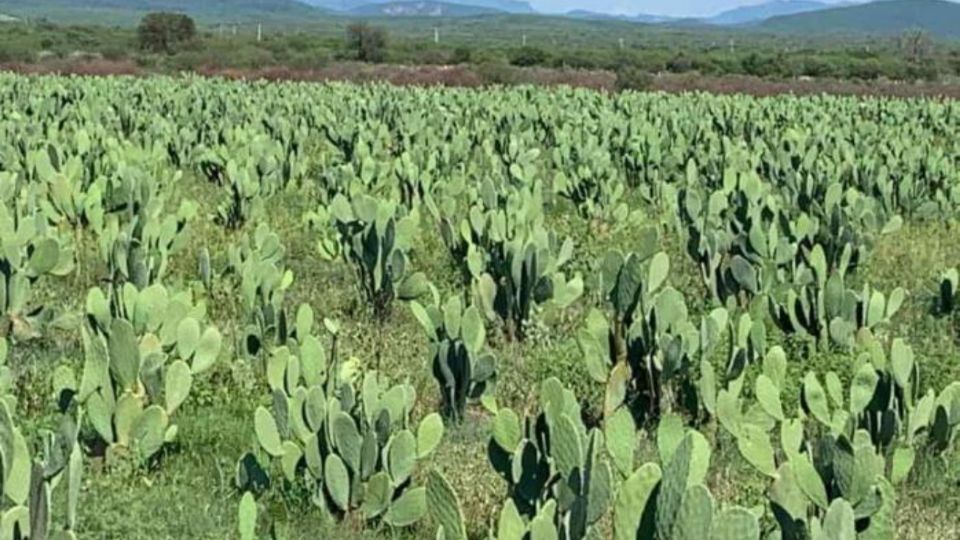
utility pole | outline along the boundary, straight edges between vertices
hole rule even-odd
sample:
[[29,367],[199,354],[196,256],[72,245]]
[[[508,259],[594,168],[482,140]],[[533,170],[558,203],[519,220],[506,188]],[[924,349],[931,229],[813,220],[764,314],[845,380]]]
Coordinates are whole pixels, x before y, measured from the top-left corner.
[[237,35],[237,29],[236,25],[233,25],[232,28],[232,35],[235,36]]
[[222,39],[224,28],[222,22],[219,25],[219,35]]
[[625,48],[624,40],[622,37],[618,39],[619,45],[619,49],[622,50]]
[[440,40],[438,27],[434,27],[434,42],[435,44],[439,44]]
[[257,41],[258,43],[262,41],[262,23],[258,23],[257,32]]
[[522,46],[526,47],[527,43],[527,38],[526,34],[523,34],[522,37]]

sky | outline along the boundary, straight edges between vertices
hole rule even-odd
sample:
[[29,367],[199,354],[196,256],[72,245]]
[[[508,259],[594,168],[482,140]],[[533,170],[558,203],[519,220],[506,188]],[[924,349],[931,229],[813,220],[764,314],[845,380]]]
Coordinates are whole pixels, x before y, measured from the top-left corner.
[[[656,15],[665,15],[682,17],[693,16],[710,16],[740,6],[762,3],[766,0],[530,0],[531,5],[539,11],[546,13],[560,13],[576,9],[583,9],[599,12],[634,15],[640,13]],[[837,3],[843,0],[820,0],[826,3]]]

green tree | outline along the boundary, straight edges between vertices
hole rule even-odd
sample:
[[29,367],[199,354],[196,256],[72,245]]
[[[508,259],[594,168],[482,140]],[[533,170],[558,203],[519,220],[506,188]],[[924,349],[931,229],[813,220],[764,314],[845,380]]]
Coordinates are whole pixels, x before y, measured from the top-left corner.
[[386,31],[382,28],[372,26],[366,23],[353,23],[348,26],[346,35],[347,45],[351,50],[356,52],[357,59],[364,62],[382,62],[386,56],[386,52],[387,36]]
[[160,12],[146,14],[141,21],[138,28],[138,41],[141,49],[154,52],[173,53],[178,46],[193,39],[196,34],[196,28],[193,19],[186,15],[174,13]]

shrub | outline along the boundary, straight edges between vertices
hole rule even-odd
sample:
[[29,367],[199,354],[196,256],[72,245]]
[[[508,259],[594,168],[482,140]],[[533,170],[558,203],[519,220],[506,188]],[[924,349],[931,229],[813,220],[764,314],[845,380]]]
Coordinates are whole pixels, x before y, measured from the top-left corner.
[[450,59],[450,64],[461,64],[468,63],[472,60],[473,51],[470,47],[464,46],[460,46],[455,48]]
[[635,66],[624,66],[617,70],[616,77],[616,89],[619,91],[631,90],[640,91],[647,90],[652,86],[654,79],[653,75]]
[[525,46],[512,52],[510,56],[510,63],[515,66],[526,67],[541,65],[546,63],[547,59],[547,53],[543,50],[536,47]]
[[347,27],[347,45],[350,50],[356,52],[356,58],[361,61],[377,63],[383,61],[386,56],[386,52],[387,36],[386,31],[382,28],[372,26],[366,23],[353,23]]
[[508,65],[499,62],[487,61],[476,66],[475,71],[485,85],[500,84],[513,84],[517,78],[515,70]]
[[138,42],[141,49],[153,52],[173,53],[177,47],[193,39],[196,34],[196,28],[193,20],[187,16],[182,14],[159,12],[161,13],[150,13],[144,16],[137,29]]

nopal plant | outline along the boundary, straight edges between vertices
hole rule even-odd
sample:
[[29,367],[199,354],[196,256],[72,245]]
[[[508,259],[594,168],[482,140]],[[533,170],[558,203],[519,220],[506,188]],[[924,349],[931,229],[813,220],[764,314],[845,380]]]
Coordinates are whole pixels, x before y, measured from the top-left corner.
[[525,231],[517,231],[517,235],[501,243],[498,250],[488,259],[487,270],[475,275],[474,294],[488,319],[502,321],[509,339],[522,339],[526,334],[525,329],[537,305],[551,305],[561,309],[568,307],[580,297],[583,291],[583,282],[579,274],[568,280],[561,268],[572,258],[573,244],[569,237],[561,244],[556,236],[539,225]]
[[[754,392],[756,399],[745,409],[741,393],[745,377],[743,373],[716,396],[716,415],[721,426],[734,437],[741,456],[757,471],[769,478],[768,499],[783,538],[836,538],[855,530],[869,538],[889,538],[893,536],[895,497],[884,455],[876,446],[869,431],[857,426],[870,419],[865,410],[872,398],[871,392],[877,379],[869,363],[860,368],[849,389],[849,404],[845,404],[842,387],[837,376],[828,377],[827,392],[813,373],[805,378],[799,418],[790,418],[781,404],[786,372],[786,360],[782,350],[776,349],[764,358],[762,373],[756,378]],[[807,414],[830,426],[825,434],[809,436],[804,420]],[[898,455],[894,460],[894,468],[901,466],[904,458]],[[828,401],[836,403],[836,409],[831,413]],[[779,449],[771,443],[771,437],[779,441]]]
[[770,311],[775,323],[785,332],[809,338],[817,345],[825,347],[831,342],[847,348],[853,347],[856,335],[861,329],[874,330],[881,326],[887,325],[903,304],[906,297],[906,290],[897,287],[887,296],[865,284],[861,292],[846,287],[846,276],[852,251],[849,244],[835,267],[828,267],[824,249],[818,244],[807,252],[805,260],[796,266],[792,287],[786,289],[786,293],[770,296]]
[[[68,415],[62,416],[57,431],[41,430],[40,452],[33,453],[27,441],[14,422],[12,411],[5,401],[0,401],[0,430],[4,435],[0,440],[0,464],[3,468],[2,476],[3,488],[0,498],[0,530],[4,538],[35,540],[50,538],[76,540],[76,519],[82,480],[83,459],[80,447],[77,441],[78,432],[76,420]],[[66,482],[66,510],[63,520],[54,523],[52,517],[53,490]]]
[[659,429],[657,443],[661,463],[647,463],[632,472],[620,485],[614,505],[613,522],[613,537],[617,540],[630,540],[638,538],[662,539],[759,540],[761,533],[758,517],[748,509],[734,506],[720,510],[705,484],[711,456],[709,443],[699,432],[692,430],[684,432],[678,418],[676,429]]
[[542,195],[539,184],[517,188],[507,188],[506,194],[499,193],[493,182],[488,180],[481,183],[467,217],[460,220],[456,231],[450,216],[442,217],[441,236],[471,281],[475,302],[489,320],[500,322],[509,339],[524,339],[526,328],[537,306],[552,306],[562,309],[568,307],[583,294],[583,279],[578,275],[568,279],[563,270],[572,257],[574,245],[570,238],[562,241],[544,227]]
[[[409,384],[390,385],[381,372],[361,370],[357,361],[339,362],[334,346],[329,355],[318,345],[319,341],[306,335],[298,337],[304,344],[292,349],[286,346],[276,348],[268,361],[267,375],[272,394],[272,407],[258,407],[253,420],[260,448],[279,464],[285,480],[308,489],[315,505],[338,516],[358,512],[365,520],[379,520],[393,527],[406,527],[418,521],[426,512],[426,489],[412,484],[417,464],[433,452],[443,436],[443,421],[437,413],[428,415],[416,426],[409,420],[416,393]],[[305,320],[298,332],[305,333],[307,325]]]
[[941,273],[938,290],[938,309],[939,313],[944,315],[952,313],[956,308],[958,304],[958,286],[960,286],[960,273],[957,268],[951,268]]
[[438,304],[424,306],[415,301],[411,303],[411,310],[425,331],[430,341],[430,353],[432,360],[432,372],[439,386],[441,395],[441,414],[455,423],[463,420],[468,402],[487,398],[495,383],[496,371],[496,357],[486,345],[485,321],[480,311],[473,304],[465,308],[459,296],[451,296],[442,306]]
[[202,304],[194,304],[189,293],[169,291],[159,284],[140,290],[128,283],[109,297],[99,287],[89,290],[86,305],[86,324],[81,328],[85,357],[81,381],[76,398],[84,407],[89,422],[106,445],[110,454],[129,452],[141,461],[148,461],[166,444],[175,441],[178,429],[171,419],[189,395],[194,378],[213,366],[221,347],[221,335],[214,326],[203,327],[205,308]]
[[230,247],[228,254],[228,265],[224,274],[236,277],[239,281],[239,287],[244,309],[251,327],[247,334],[254,337],[260,343],[271,338],[282,342],[283,335],[286,324],[286,316],[283,305],[286,291],[292,285],[294,278],[292,272],[284,266],[285,248],[278,236],[265,224],[260,224],[252,235],[246,237],[237,245]]
[[603,263],[602,278],[607,304],[613,308],[608,316],[596,308],[588,314],[585,326],[578,336],[578,343],[583,354],[586,368],[592,379],[607,386],[603,417],[608,418],[624,403],[638,417],[655,418],[690,400],[685,398],[688,390],[694,388],[693,377],[698,363],[711,354],[727,324],[728,316],[725,308],[717,308],[702,319],[698,329],[689,316],[684,296],[670,286],[664,286],[669,269],[669,260],[663,251],[651,256],[635,253],[624,255],[615,251],[608,254]]
[[[379,320],[386,319],[394,299],[409,300],[416,299],[429,291],[429,285],[423,272],[413,272],[409,267],[409,251],[416,236],[419,216],[416,212],[403,216],[401,207],[392,201],[382,200],[369,195],[361,194],[348,198],[338,193],[327,207],[322,208],[308,218],[320,226],[324,235],[319,242],[321,254],[329,258],[340,256],[353,268],[357,287],[365,301]],[[332,227],[333,237],[326,235],[328,225]]]
[[129,281],[141,289],[162,281],[167,272],[170,257],[186,246],[188,238],[187,223],[196,215],[196,207],[192,202],[183,201],[175,213],[164,213],[164,197],[153,197],[139,206],[133,201],[129,202],[138,209],[131,215],[111,213],[106,216],[103,230],[98,235],[101,257],[106,262],[111,282],[118,285]]
[[[600,538],[599,521],[606,512],[613,498],[613,471],[604,456],[604,432],[595,428],[588,430],[583,423],[579,404],[575,395],[555,378],[549,378],[541,384],[539,393],[540,411],[536,416],[523,418],[509,408],[500,408],[493,422],[489,454],[494,469],[507,481],[510,498],[503,504],[495,534],[496,538],[551,537],[575,539]],[[631,430],[626,441],[618,440],[616,444],[632,443],[633,434]]]
[[0,226],[0,315],[0,337],[10,336],[16,340],[26,340],[40,335],[44,322],[50,319],[51,314],[44,306],[33,304],[33,286],[43,276],[62,276],[70,273],[74,266],[72,248],[60,240],[41,214],[34,212],[23,212],[15,206],[16,200],[7,199],[8,194],[12,198],[14,191],[7,193],[5,187],[0,186]]

